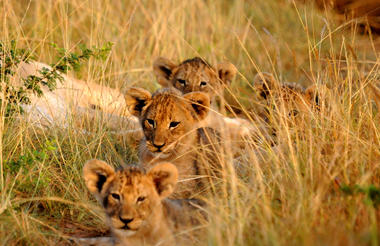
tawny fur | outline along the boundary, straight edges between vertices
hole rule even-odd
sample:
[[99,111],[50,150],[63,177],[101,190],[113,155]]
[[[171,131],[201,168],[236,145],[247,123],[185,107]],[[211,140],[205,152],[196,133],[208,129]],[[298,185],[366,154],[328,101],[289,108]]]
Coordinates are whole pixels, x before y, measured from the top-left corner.
[[148,166],[163,161],[169,161],[178,167],[180,180],[176,194],[177,197],[183,197],[187,198],[196,195],[195,191],[202,185],[203,181],[199,180],[201,175],[205,175],[205,171],[218,170],[214,167],[218,162],[212,155],[221,155],[220,151],[220,139],[217,132],[210,128],[199,128],[199,122],[206,118],[209,110],[209,98],[206,93],[199,92],[195,92],[184,94],[173,88],[167,88],[159,90],[152,95],[146,90],[139,88],[129,88],[126,93],[126,99],[130,112],[134,113],[139,119],[145,136],[142,140],[139,151],[140,159],[144,165]]
[[314,115],[322,110],[328,109],[327,96],[331,92],[326,86],[320,85],[321,86],[312,85],[305,89],[297,83],[279,82],[272,74],[263,72],[264,73],[258,73],[254,78],[252,87],[255,93],[253,103],[254,101],[255,106],[247,111],[252,112],[252,117],[254,121],[261,122],[263,126],[266,126],[266,131],[272,144],[278,143],[279,136],[278,138],[279,128],[277,130],[278,122],[285,122],[291,129],[299,131],[303,129],[305,125],[310,125]]
[[298,84],[285,82],[281,84],[271,73],[258,73],[255,77],[253,83],[253,88],[256,94],[256,98],[260,103],[263,109],[257,109],[255,110],[264,112],[266,108],[271,107],[280,113],[284,113],[289,116],[294,116],[294,114],[305,112],[309,112],[313,110],[319,110],[322,103],[321,100],[321,96],[317,92],[317,87],[313,85],[305,89]]
[[173,87],[184,93],[199,91],[207,94],[210,98],[211,109],[207,117],[199,125],[205,127],[210,127],[219,131],[225,140],[230,142],[234,153],[241,153],[241,146],[243,142],[253,136],[257,129],[246,120],[241,118],[231,118],[223,116],[217,106],[216,99],[221,99],[222,108],[224,108],[223,92],[225,88],[229,86],[236,75],[237,70],[234,65],[228,62],[219,63],[215,68],[201,58],[197,57],[189,59],[177,64],[168,59],[163,57],[159,57],[154,61],[153,70],[159,83],[164,87]]
[[178,173],[176,167],[169,163],[160,163],[155,166],[146,172],[140,168],[129,166],[115,171],[113,167],[102,161],[98,160],[90,160],[85,165],[83,171],[84,178],[86,185],[91,193],[95,196],[104,209],[107,221],[112,233],[112,237],[90,238],[83,238],[76,241],[82,245],[134,245],[139,246],[168,245],[179,245],[182,241],[176,239],[174,234],[179,232],[198,222],[198,206],[202,205],[199,201],[193,200],[174,200],[165,198],[173,192],[177,181]]

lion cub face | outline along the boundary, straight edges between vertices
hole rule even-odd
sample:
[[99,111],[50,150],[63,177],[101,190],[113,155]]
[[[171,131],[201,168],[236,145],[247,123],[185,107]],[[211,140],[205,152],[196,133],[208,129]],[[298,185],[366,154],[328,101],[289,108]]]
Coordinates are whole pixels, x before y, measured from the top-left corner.
[[164,158],[172,154],[180,152],[182,148],[188,148],[187,144],[194,135],[194,131],[197,127],[197,123],[206,117],[209,109],[210,100],[206,93],[198,92],[193,92],[182,95],[179,91],[173,88],[168,88],[162,89],[151,95],[150,92],[140,88],[129,88],[125,95],[126,103],[131,113],[139,118],[145,137],[145,144],[147,148],[151,153],[159,155]]
[[106,213],[108,222],[116,235],[123,236],[131,236],[147,227],[151,228],[160,217],[162,213],[161,205],[161,201],[172,193],[177,181],[178,174],[177,169],[173,164],[167,163],[161,163],[156,165],[147,173],[136,167],[129,167],[116,171],[105,162],[98,160],[90,160],[85,165],[83,170],[85,182],[89,190],[97,199],[102,205]]
[[178,65],[168,59],[160,57],[154,61],[153,68],[154,73],[159,83],[164,87],[173,87],[179,90],[183,93],[187,93],[197,91],[206,92],[212,101],[216,95],[222,95],[224,86],[229,85],[235,76],[236,74],[236,69],[234,65],[230,63],[224,63],[218,64],[216,69],[215,69],[202,59],[198,57],[186,60],[179,64]]

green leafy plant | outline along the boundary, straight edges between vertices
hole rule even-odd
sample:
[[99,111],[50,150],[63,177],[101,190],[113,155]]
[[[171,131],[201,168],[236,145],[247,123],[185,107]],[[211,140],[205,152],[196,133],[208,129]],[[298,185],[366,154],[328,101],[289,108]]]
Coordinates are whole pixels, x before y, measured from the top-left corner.
[[57,150],[55,139],[54,141],[47,140],[36,149],[28,149],[22,154],[17,157],[10,160],[4,161],[5,174],[12,177],[16,177],[14,189],[22,193],[26,193],[30,194],[34,192],[43,193],[48,191],[48,186],[51,185],[51,176],[48,169],[53,167],[49,166],[49,161]]
[[347,195],[352,196],[354,196],[360,194],[364,194],[365,196],[364,202],[369,205],[373,205],[374,207],[378,207],[380,204],[380,187],[376,187],[375,185],[364,186],[356,185],[348,186],[350,185],[345,185],[341,187],[342,192]]
[[92,57],[96,59],[105,59],[111,50],[113,44],[109,42],[99,48],[95,47],[89,48],[83,44],[79,45],[79,52],[70,52],[66,49],[60,48],[54,43],[52,45],[58,53],[55,63],[51,64],[50,63],[51,69],[43,68],[38,71],[38,75],[30,75],[23,79],[19,85],[15,85],[11,84],[11,78],[15,75],[17,67],[23,62],[29,63],[33,58],[30,52],[24,49],[18,48],[16,41],[7,42],[0,42],[0,89],[4,95],[0,99],[1,104],[6,103],[5,117],[11,116],[15,112],[23,112],[21,104],[30,104],[30,97],[31,93],[41,96],[43,95],[42,86],[46,86],[49,90],[53,91],[56,87],[58,82],[62,82],[63,78],[60,72],[66,73],[70,70],[78,71],[83,63]]
[[4,161],[5,166],[5,170],[12,174],[15,174],[20,171],[26,172],[31,169],[31,168],[34,164],[34,162],[44,162],[45,160],[49,155],[48,153],[56,150],[55,142],[53,141],[46,140],[44,144],[42,145],[40,150],[30,150],[14,159],[8,161]]
[[79,52],[69,52],[67,49],[58,47],[55,43],[51,44],[56,50],[59,54],[59,60],[54,64],[51,66],[62,72],[66,72],[70,70],[78,71],[85,60],[86,61],[91,57],[98,59],[105,60],[111,50],[113,44],[111,42],[107,42],[106,44],[99,48],[94,46],[90,49],[83,44],[78,45],[79,49]]

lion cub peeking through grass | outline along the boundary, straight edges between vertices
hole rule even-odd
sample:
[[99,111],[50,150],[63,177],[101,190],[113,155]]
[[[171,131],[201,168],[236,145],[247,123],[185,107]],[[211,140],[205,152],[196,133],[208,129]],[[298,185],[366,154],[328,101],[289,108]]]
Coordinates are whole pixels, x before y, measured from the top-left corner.
[[[278,80],[270,73],[260,72],[254,78],[252,87],[255,93],[255,106],[249,110],[257,122],[266,122],[262,125],[267,125],[268,129],[272,132],[272,138],[273,142],[279,142],[280,138],[279,134],[285,125],[302,136],[305,129],[313,125],[313,119],[324,113],[328,112],[329,108],[328,102],[331,93],[327,86],[315,84],[305,88],[296,83],[282,82]],[[286,142],[286,136],[283,136]],[[283,133],[288,134],[285,130]]]
[[79,239],[78,243],[82,245],[142,245],[146,246],[161,245],[178,245],[178,241],[173,233],[198,222],[198,213],[197,208],[200,204],[195,200],[175,200],[166,198],[173,192],[177,182],[178,173],[177,169],[173,164],[165,162],[157,164],[147,172],[137,167],[130,166],[117,170],[106,163],[102,161],[94,159],[87,162],[84,167],[83,172],[85,183],[88,189],[96,198],[103,207],[106,215],[106,219],[112,233],[112,237],[86,238]]
[[[286,82],[281,83],[270,73],[263,72],[256,75],[253,81],[253,88],[257,95],[257,100],[260,101],[263,107],[270,107],[274,108],[281,113],[285,113],[289,116],[296,116],[301,113],[306,113],[312,110],[320,110],[322,102],[320,93],[317,93],[317,89],[316,85],[309,86],[308,88],[304,88],[298,84]],[[327,88],[322,88],[327,91]]]

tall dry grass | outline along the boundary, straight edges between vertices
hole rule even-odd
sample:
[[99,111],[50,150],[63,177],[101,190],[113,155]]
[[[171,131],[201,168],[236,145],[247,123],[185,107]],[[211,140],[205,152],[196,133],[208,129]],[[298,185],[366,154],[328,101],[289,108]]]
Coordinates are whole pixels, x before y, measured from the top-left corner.
[[326,8],[334,10],[338,14],[338,18],[348,20],[352,19],[356,19],[361,25],[367,29],[366,31],[375,32],[379,33],[380,29],[380,22],[379,18],[380,12],[380,2],[376,0],[315,0],[316,4],[321,8]]
[[[220,159],[226,167],[221,194],[208,201],[209,223],[204,229],[206,236],[196,242],[203,245],[378,245],[380,211],[374,202],[379,199],[378,189],[369,189],[370,185],[380,186],[380,126],[379,113],[368,85],[375,85],[379,79],[379,61],[375,38],[371,36],[358,36],[355,21],[336,25],[329,13],[320,11],[312,5],[283,0],[271,1],[205,1],[201,0],[181,1],[168,0],[108,1],[51,0],[47,1],[3,0],[0,4],[0,36],[2,40],[18,40],[18,46],[31,49],[36,60],[48,63],[54,59],[55,52],[48,43],[52,42],[71,50],[79,44],[100,45],[110,41],[114,43],[113,51],[105,62],[91,60],[81,71],[70,75],[119,88],[133,85],[147,88],[152,91],[158,88],[151,70],[152,59],[160,55],[180,60],[199,55],[214,64],[225,59],[235,64],[240,75],[226,91],[227,102],[240,105],[255,112],[257,106],[250,82],[258,71],[272,72],[281,80],[295,81],[303,85],[327,85],[330,89],[326,102],[320,113],[305,111],[305,118],[293,126],[287,117],[273,110],[279,145],[273,149],[265,140],[259,143],[247,140],[247,150],[239,160],[244,170],[244,177],[239,177],[231,167],[236,164],[228,155]],[[92,128],[91,134],[76,131],[75,124],[70,124],[65,128],[38,129],[30,126],[27,121],[7,121],[2,117],[1,125],[1,157],[0,241],[2,245],[39,245],[68,244],[67,236],[87,236],[104,234],[107,229],[102,221],[102,212],[85,188],[81,175],[83,163],[90,158],[98,158],[117,165],[137,161],[135,145],[124,137],[109,132],[100,121],[87,122]]]

